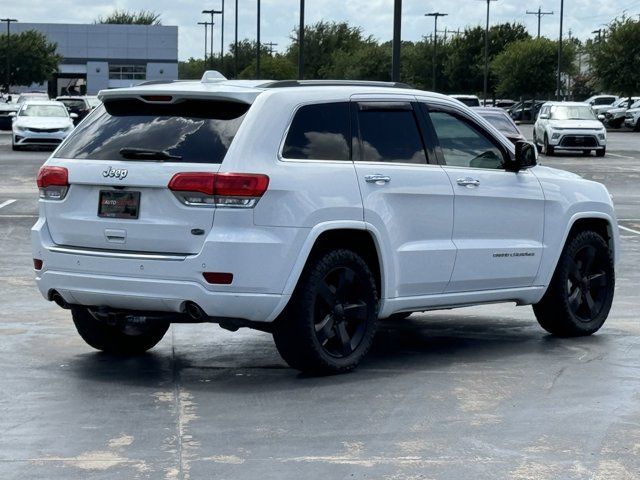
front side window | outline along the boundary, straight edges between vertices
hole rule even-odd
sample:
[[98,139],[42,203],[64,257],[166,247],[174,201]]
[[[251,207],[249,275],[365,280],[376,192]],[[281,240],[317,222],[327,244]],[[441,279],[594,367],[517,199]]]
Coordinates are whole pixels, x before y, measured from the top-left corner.
[[104,160],[140,160],[146,157],[173,162],[198,163],[221,163],[225,156],[250,106],[235,102],[203,100],[187,100],[173,104],[149,104],[136,99],[119,99],[107,101],[93,112],[90,117],[77,128],[57,152],[56,156],[62,158]]
[[361,104],[358,113],[359,126],[362,144],[362,161],[427,164],[424,147],[413,110],[409,103],[398,108],[394,108],[383,104],[379,106]]
[[429,115],[433,124],[446,165],[451,166],[493,169],[502,169],[504,162],[502,151],[478,129],[470,125],[467,121],[447,112],[437,111],[430,111]]
[[302,106],[296,113],[288,132],[284,145],[282,154],[285,159],[335,160],[350,160],[350,149],[351,141],[349,115],[349,104],[345,102],[317,104]]

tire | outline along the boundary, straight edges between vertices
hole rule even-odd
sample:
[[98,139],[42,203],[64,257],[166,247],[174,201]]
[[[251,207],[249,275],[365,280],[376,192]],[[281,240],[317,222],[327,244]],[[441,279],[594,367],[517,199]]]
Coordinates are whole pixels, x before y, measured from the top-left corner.
[[535,129],[534,128],[533,137],[533,142],[534,144],[538,154],[542,153],[540,145],[539,145],[537,137],[535,133]]
[[328,374],[343,373],[354,369],[370,349],[376,330],[379,300],[374,276],[363,259],[351,250],[339,249],[326,252],[310,260],[303,272],[289,304],[274,326],[273,336],[278,351],[289,366],[306,373],[317,374]]
[[591,152],[591,150],[583,150],[582,153],[583,156],[590,156]]
[[409,317],[413,312],[399,312],[401,313],[397,313],[393,314],[386,318],[386,320],[393,321],[400,321],[405,319]]
[[606,154],[606,148],[604,148],[596,150],[596,156],[599,157],[604,157]]
[[12,149],[13,151],[17,151],[21,150],[21,147],[16,145],[12,142]]
[[607,317],[613,300],[615,283],[614,265],[610,250],[602,237],[592,231],[582,231],[568,241],[562,253],[550,284],[541,301],[532,307],[540,325],[548,332],[556,336],[569,337],[591,335],[601,328]]
[[71,310],[74,323],[79,334],[87,344],[96,349],[109,353],[121,355],[133,355],[142,354],[156,345],[163,337],[169,327],[169,322],[154,321],[153,325],[146,325],[142,328],[132,327],[112,326],[97,320],[89,312],[87,308],[75,306]]
[[634,128],[634,132],[640,132],[640,119],[639,119],[636,124]]
[[553,156],[554,154],[554,147],[549,145],[548,141],[548,137],[546,133],[545,132],[544,141],[544,154],[548,156]]

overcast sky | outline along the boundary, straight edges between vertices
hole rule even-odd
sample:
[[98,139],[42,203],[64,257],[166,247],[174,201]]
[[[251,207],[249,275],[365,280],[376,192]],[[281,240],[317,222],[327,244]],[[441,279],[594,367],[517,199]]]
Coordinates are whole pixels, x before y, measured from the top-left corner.
[[[23,2],[4,0],[1,13],[24,22],[55,23],[92,23],[95,18],[109,14],[115,7],[128,10],[149,9],[160,13],[163,25],[177,25],[179,29],[179,58],[184,59],[192,56],[202,58],[204,47],[204,29],[196,23],[205,19],[200,10],[211,8],[220,9],[223,0],[157,0],[153,3],[146,0],[85,1],[75,0],[28,0]],[[364,33],[384,42],[392,37],[393,0],[306,0],[306,25],[319,21],[346,21],[363,29]],[[438,30],[462,28],[485,23],[486,5],[485,0],[403,0],[402,40],[416,40],[433,32],[433,19],[424,17],[424,13],[438,11],[449,15],[439,19]],[[565,0],[565,32],[571,29],[574,36],[586,39],[597,29],[625,11],[630,15],[640,15],[640,0]],[[545,16],[542,20],[542,35],[558,38],[560,0],[499,0],[491,2],[491,23],[518,21],[524,24],[533,36],[537,30],[537,16],[525,14],[526,10],[537,10],[539,4],[546,11],[554,11],[555,15]],[[262,0],[261,7],[262,13],[261,32],[262,42],[275,42],[279,51],[284,50],[289,42],[289,35],[298,22],[299,0]],[[256,38],[256,0],[239,0],[239,38]],[[233,41],[235,0],[225,0],[225,45]],[[214,37],[214,51],[220,52],[220,18],[217,16]]]

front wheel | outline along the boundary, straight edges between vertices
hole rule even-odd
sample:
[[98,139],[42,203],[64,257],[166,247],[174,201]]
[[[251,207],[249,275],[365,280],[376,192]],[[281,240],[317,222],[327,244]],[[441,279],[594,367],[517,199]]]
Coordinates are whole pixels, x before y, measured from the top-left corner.
[[601,148],[603,149],[596,150],[596,156],[599,157],[604,157],[606,154],[606,148]]
[[71,310],[74,323],[78,332],[86,343],[97,350],[122,355],[134,355],[143,353],[156,345],[163,337],[169,327],[169,322],[155,321],[151,324],[143,325],[111,325],[102,322],[93,317],[86,307],[73,306]]
[[378,295],[374,276],[362,257],[350,250],[340,249],[324,253],[310,260],[303,273],[290,302],[285,311],[274,325],[274,340],[279,353],[290,366],[301,371],[318,374],[342,373],[354,369],[370,349],[376,329],[378,310]]
[[607,317],[613,301],[615,281],[613,258],[607,244],[601,236],[592,231],[583,231],[569,240],[563,251],[547,291],[541,301],[532,307],[540,325],[551,334],[567,337],[590,335],[600,329]]
[[554,147],[549,145],[548,137],[546,133],[545,132],[544,141],[544,151],[545,155],[550,156],[552,156],[554,153]]

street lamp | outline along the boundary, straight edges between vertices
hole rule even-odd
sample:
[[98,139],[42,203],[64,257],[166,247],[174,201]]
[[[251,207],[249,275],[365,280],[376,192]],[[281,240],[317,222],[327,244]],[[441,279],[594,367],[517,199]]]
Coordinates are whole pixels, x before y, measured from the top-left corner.
[[10,27],[11,23],[19,22],[17,19],[7,18],[3,18],[5,19],[0,19],[0,21],[7,23],[7,36],[6,43],[7,41],[6,68],[6,91],[9,95],[10,83],[10,66],[11,68],[10,59],[11,55],[10,48]]
[[234,51],[234,77],[237,78],[238,76],[238,0],[235,0],[235,28]]
[[257,0],[257,40],[256,63],[256,79],[260,79],[260,63],[261,43],[260,34],[261,12],[261,4],[260,0]]
[[486,16],[485,43],[484,74],[484,100],[485,106],[487,102],[488,88],[488,61],[489,39],[489,27],[490,5],[490,1],[498,1],[496,0],[481,0],[486,1],[487,5]]
[[557,85],[556,100],[560,102],[561,96],[561,79],[562,57],[562,50],[563,28],[564,0],[561,0],[560,15],[559,43],[558,44],[558,54]]
[[299,50],[298,55],[298,77],[301,81],[304,77],[304,28],[305,4],[305,0],[300,0],[300,10],[299,14],[300,16],[299,25],[298,46]]
[[203,25],[204,27],[205,34],[204,53],[204,60],[206,66],[207,59],[207,55],[208,35],[208,29],[210,22],[204,21],[206,22],[198,22],[198,25]]
[[437,25],[438,17],[443,17],[449,15],[445,13],[436,12],[432,12],[424,15],[426,16],[434,18],[434,42],[433,46],[432,73],[432,89],[435,93],[436,89],[436,70],[437,48]]
[[402,0],[394,0],[394,20],[393,31],[392,54],[392,81],[397,82],[400,80],[400,61],[401,39],[401,24],[402,4]]
[[218,14],[222,14],[222,11],[211,9],[209,10],[203,10],[202,13],[204,14],[208,14],[211,16],[211,20],[210,24],[211,28],[210,49],[210,53],[211,57],[210,62],[210,67],[213,68],[213,31],[214,19],[214,15]]

